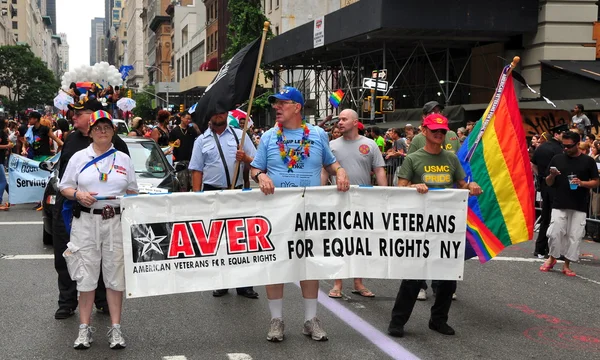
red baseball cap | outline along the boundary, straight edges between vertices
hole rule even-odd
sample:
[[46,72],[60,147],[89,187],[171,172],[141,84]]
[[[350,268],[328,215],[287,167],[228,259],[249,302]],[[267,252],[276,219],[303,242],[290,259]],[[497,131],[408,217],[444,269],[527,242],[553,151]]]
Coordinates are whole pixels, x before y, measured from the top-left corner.
[[448,123],[448,119],[444,116],[440,114],[435,114],[435,113],[427,116],[423,121],[423,126],[426,127],[431,130],[436,130],[440,129],[449,130]]
[[358,122],[357,124],[357,128],[362,131],[363,129],[364,131],[364,124],[362,122]]

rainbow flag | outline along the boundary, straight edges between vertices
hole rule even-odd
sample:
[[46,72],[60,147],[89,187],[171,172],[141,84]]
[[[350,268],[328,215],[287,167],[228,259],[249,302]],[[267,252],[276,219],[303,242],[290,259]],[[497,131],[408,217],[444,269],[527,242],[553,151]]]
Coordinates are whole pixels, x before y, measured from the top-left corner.
[[329,98],[330,103],[334,108],[338,108],[345,94],[341,89],[338,89],[338,90],[332,93]]
[[493,98],[483,116],[457,154],[467,175],[467,181],[476,181],[484,192],[478,197],[470,197],[467,219],[467,240],[483,264],[497,255],[506,247],[532,239],[535,219],[534,199],[535,191],[526,140],[511,73],[512,68],[509,64],[503,71]]

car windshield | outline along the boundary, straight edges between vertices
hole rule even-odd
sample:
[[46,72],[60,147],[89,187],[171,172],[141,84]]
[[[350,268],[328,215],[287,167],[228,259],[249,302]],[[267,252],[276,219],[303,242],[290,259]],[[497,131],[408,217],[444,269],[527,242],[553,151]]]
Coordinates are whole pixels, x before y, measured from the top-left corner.
[[127,144],[130,155],[133,162],[136,174],[142,177],[147,177],[162,178],[166,176],[168,165],[165,158],[160,149],[153,141],[146,141],[142,142],[131,142]]
[[127,135],[128,134],[128,130],[126,124],[123,122],[114,122],[114,124],[116,127],[117,134]]

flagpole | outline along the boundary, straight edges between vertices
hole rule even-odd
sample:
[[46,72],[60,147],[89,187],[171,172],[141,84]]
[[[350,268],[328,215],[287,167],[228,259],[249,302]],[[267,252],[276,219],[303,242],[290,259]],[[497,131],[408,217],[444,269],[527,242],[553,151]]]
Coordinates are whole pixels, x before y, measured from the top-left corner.
[[[262,58],[267,33],[270,26],[270,22],[265,20],[260,46],[253,80],[250,95],[246,121],[245,120],[241,141],[238,149],[243,149],[247,131],[248,125],[250,118],[254,96],[260,70],[260,66]],[[235,170],[233,180],[231,185],[231,189],[235,188],[239,174],[240,166],[240,162],[236,160],[235,166]]]

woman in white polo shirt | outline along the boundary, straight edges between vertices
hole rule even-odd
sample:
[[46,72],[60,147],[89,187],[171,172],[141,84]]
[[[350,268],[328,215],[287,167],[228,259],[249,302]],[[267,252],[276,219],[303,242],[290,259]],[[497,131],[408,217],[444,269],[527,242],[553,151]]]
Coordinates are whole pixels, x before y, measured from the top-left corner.
[[125,154],[113,148],[112,139],[115,131],[109,113],[101,110],[90,115],[90,134],[93,142],[89,147],[74,154],[68,164],[59,186],[61,193],[69,199],[78,201],[73,210],[73,220],[68,248],[64,255],[71,278],[77,282],[77,289],[80,293],[79,301],[80,317],[79,335],[74,344],[75,349],[87,349],[91,346],[93,328],[89,326],[100,269],[102,268],[103,278],[107,291],[107,299],[112,325],[108,333],[109,347],[116,350],[125,347],[120,325],[122,305],[122,296],[125,289],[124,265],[119,200],[98,200],[97,198],[111,197],[137,193],[137,185],[134,168],[131,159]]

